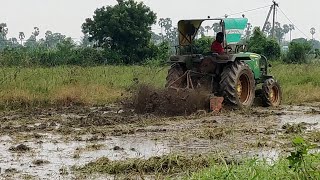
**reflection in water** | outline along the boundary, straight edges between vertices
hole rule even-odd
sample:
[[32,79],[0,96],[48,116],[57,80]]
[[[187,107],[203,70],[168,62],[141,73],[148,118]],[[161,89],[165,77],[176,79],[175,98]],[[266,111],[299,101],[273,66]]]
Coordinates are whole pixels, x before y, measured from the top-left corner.
[[[102,149],[93,151],[84,151],[80,154],[80,158],[73,158],[77,148],[84,148],[92,143],[74,141],[65,143],[58,141],[60,137],[47,134],[48,138],[41,143],[28,142],[23,144],[31,147],[32,151],[25,153],[13,153],[8,150],[12,144],[10,137],[1,137],[0,152],[1,153],[0,160],[0,166],[2,170],[1,174],[3,174],[5,169],[14,168],[19,171],[25,173],[37,176],[42,179],[46,178],[55,179],[61,179],[59,172],[59,169],[64,168],[69,168],[74,165],[79,166],[95,160],[102,157],[106,157],[112,160],[124,160],[130,158],[149,158],[153,156],[159,156],[170,153],[165,142],[160,142],[153,141],[144,137],[113,137],[108,139],[108,140],[96,142],[95,144],[102,144],[104,145]],[[49,161],[51,163],[40,166],[36,166],[32,164],[32,161],[40,159]],[[121,150],[112,150],[116,146],[121,147]],[[64,177],[68,179],[72,177]]]

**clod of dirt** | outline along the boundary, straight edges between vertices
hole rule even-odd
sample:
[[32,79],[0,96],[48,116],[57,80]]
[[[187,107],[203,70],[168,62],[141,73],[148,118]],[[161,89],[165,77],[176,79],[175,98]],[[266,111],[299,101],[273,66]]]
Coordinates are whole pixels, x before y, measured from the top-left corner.
[[116,151],[123,150],[125,149],[118,146],[116,146],[112,149]]
[[34,138],[39,139],[43,137],[44,136],[37,133],[34,133],[33,136]]
[[110,161],[108,158],[104,157],[97,160],[89,163],[82,167],[75,168],[76,172],[77,171],[83,172],[87,174],[101,173],[110,174],[125,174],[136,173],[138,172],[144,174],[158,173],[167,174],[174,174],[184,172],[195,172],[201,169],[209,167],[211,162],[215,161],[215,159],[206,156],[198,155],[189,156],[177,155],[167,155],[160,157],[152,157],[146,160],[142,159],[132,159],[121,161]]
[[21,144],[15,147],[13,147],[13,146],[9,148],[10,151],[17,152],[24,152],[32,150],[27,146],[23,144]]
[[291,124],[287,123],[283,125],[282,128],[283,129],[285,130],[285,133],[289,134],[293,133],[297,134],[298,133],[302,133],[304,129],[305,130],[307,129],[304,123],[295,124]]
[[133,104],[134,108],[137,113],[151,113],[159,115],[169,116],[180,115],[189,115],[200,110],[209,110],[209,93],[200,91],[192,90],[188,90],[160,89],[156,89],[149,86],[143,85],[138,88],[136,93],[133,98]]
[[18,170],[14,168],[9,168],[5,170],[5,173],[18,173]]
[[39,166],[50,163],[50,162],[46,160],[38,159],[39,160],[34,160],[32,163],[35,165]]
[[200,138],[211,139],[220,139],[226,136],[228,132],[226,132],[226,130],[222,128],[207,128],[203,130],[200,134]]

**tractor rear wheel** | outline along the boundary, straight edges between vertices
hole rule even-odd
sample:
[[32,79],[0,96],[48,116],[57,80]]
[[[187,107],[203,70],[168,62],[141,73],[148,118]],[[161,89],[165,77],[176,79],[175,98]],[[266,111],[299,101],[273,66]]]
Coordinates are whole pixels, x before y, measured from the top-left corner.
[[241,108],[247,108],[251,107],[254,101],[255,95],[255,82],[253,73],[247,64],[243,62],[239,61],[235,61],[235,62],[224,68],[224,69],[221,75],[220,87],[223,95],[227,103],[230,103],[231,105],[235,105]]
[[186,77],[183,77],[184,73],[185,73],[183,69],[180,64],[176,63],[175,65],[174,63],[168,71],[168,74],[166,78],[166,83],[165,87],[168,88],[185,88],[186,86]]
[[274,107],[276,107],[280,105],[282,100],[282,93],[281,88],[279,84],[275,79],[271,78],[268,78],[264,83],[262,87],[262,101],[263,105],[269,107],[269,106]]

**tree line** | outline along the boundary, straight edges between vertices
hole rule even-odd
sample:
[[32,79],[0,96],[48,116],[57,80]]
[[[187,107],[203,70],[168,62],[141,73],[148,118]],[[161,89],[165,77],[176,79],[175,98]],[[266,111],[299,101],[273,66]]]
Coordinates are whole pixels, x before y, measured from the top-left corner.
[[[113,64],[143,64],[148,63],[163,64],[174,51],[174,46],[178,44],[178,32],[176,27],[170,18],[160,18],[157,22],[157,16],[151,9],[142,2],[137,2],[133,0],[117,0],[117,4],[113,6],[106,6],[96,9],[92,18],[87,18],[82,26],[83,37],[80,44],[75,43],[71,38],[60,33],[56,33],[51,31],[46,31],[44,38],[38,38],[41,31],[38,27],[34,27],[32,34],[27,40],[24,33],[20,32],[17,38],[7,38],[9,30],[5,23],[0,23],[0,65],[24,65],[28,66],[37,65],[43,66],[70,65],[90,65]],[[278,21],[275,25],[275,35],[276,39],[272,39],[271,35],[272,27],[270,22],[267,22],[265,33],[257,32],[256,34],[252,24],[248,23],[242,41],[251,44],[251,49],[255,52],[275,56],[273,58],[278,58],[279,53],[271,52],[265,52],[261,49],[270,49],[270,46],[289,45],[289,43],[284,37],[289,34],[291,40],[291,32],[295,29],[293,24],[287,24],[281,25]],[[203,27],[202,26],[199,29],[196,45],[199,44],[199,51],[206,51],[209,47],[214,37],[204,38],[211,32],[217,33],[222,30],[219,23],[214,23]],[[157,23],[161,30],[160,33],[152,32],[152,26]],[[258,33],[265,42],[254,43]],[[312,45],[317,49],[320,45],[319,41],[312,40]],[[313,36],[315,31],[314,27],[310,32]],[[207,49],[200,49],[203,45]],[[274,50],[278,52],[278,47]],[[295,41],[300,42],[306,43],[303,41]]]

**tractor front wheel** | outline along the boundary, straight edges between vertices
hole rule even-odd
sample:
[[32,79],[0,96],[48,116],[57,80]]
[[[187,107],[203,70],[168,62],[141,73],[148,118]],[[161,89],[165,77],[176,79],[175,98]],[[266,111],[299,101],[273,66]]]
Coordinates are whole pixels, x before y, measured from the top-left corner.
[[223,95],[226,101],[232,105],[235,105],[241,108],[247,108],[251,107],[254,101],[255,95],[255,82],[253,73],[247,64],[243,62],[239,61],[235,61],[235,62],[224,68],[224,69],[221,75],[220,87]]
[[264,106],[269,107],[276,107],[280,105],[282,100],[282,93],[281,88],[279,84],[275,79],[271,78],[268,78],[264,83],[262,87],[262,102]]
[[171,68],[168,70],[168,74],[166,78],[166,83],[165,87],[168,88],[185,88],[186,84],[186,77],[183,77],[184,73],[185,73],[183,69],[180,64],[176,63],[177,64],[172,64]]

